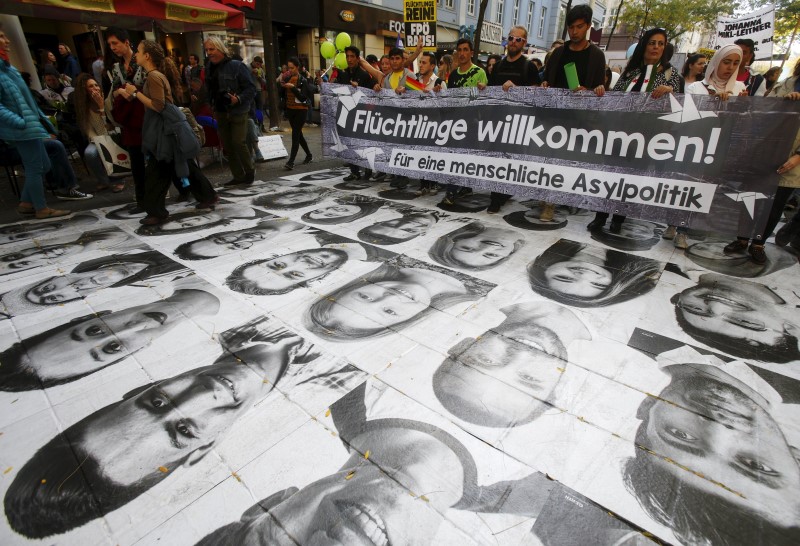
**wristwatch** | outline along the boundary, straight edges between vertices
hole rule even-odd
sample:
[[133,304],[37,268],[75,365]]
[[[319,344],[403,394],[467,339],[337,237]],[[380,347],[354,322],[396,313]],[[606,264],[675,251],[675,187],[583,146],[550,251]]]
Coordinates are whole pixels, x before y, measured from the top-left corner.
[[132,93],[132,98],[136,99],[138,94],[138,90]]

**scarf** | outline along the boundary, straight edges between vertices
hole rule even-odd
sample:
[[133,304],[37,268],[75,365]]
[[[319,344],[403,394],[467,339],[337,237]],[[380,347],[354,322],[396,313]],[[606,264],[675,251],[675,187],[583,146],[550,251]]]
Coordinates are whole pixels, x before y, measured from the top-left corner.
[[653,89],[660,64],[656,63],[655,65],[646,65],[643,70],[639,69],[639,75],[631,81],[626,91],[631,92],[637,92],[641,91],[644,83],[648,84],[646,85],[645,92],[650,93]]
[[706,70],[706,75],[702,82],[708,87],[712,87],[717,93],[728,92],[733,92],[737,79],[738,73],[736,70],[726,81],[719,78],[716,73],[720,63],[725,57],[733,53],[737,54],[740,60],[742,59],[742,51],[740,47],[736,45],[726,45],[717,51],[708,63]]

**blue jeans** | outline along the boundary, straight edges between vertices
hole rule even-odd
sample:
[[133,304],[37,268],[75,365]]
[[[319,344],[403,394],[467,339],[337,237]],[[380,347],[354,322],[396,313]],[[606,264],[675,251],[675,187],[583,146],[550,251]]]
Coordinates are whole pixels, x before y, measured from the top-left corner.
[[102,160],[98,148],[91,142],[86,148],[84,154],[84,159],[88,168],[88,169],[95,178],[98,184],[106,185],[110,184],[110,180],[107,174],[106,169]]
[[56,139],[44,140],[44,147],[49,158],[51,166],[50,170],[46,176],[47,181],[58,188],[65,191],[77,186],[77,180],[73,169],[70,163],[66,148],[62,142]]
[[20,202],[32,203],[35,210],[47,209],[47,205],[44,192],[43,179],[46,172],[50,170],[50,162],[45,147],[44,140],[37,139],[33,140],[15,141],[10,144],[16,147],[21,157],[25,173],[25,181],[21,193]]

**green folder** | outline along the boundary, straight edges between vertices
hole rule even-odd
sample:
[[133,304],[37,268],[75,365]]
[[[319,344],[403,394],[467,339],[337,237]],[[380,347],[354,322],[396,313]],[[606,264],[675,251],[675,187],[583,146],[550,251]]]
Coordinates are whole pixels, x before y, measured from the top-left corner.
[[578,77],[576,67],[574,61],[564,65],[565,74],[569,89],[573,90],[580,86],[579,78]]

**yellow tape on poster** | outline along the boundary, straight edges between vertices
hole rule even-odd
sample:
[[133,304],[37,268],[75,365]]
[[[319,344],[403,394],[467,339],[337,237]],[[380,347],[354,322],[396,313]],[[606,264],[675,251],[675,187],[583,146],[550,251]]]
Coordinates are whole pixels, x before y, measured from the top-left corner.
[[114,0],[73,0],[66,2],[63,0],[21,0],[22,3],[29,4],[40,5],[65,9],[82,10],[87,10],[101,12],[107,12],[111,13],[115,12]]
[[416,48],[418,41],[422,41],[424,46],[424,50],[432,51],[436,51],[436,32],[437,10],[437,0],[404,0],[404,16],[406,43],[406,47],[411,48]]
[[207,9],[198,7],[174,3],[166,2],[166,19],[175,20],[187,22],[209,24],[218,24],[223,27],[227,18],[227,13],[223,11]]

